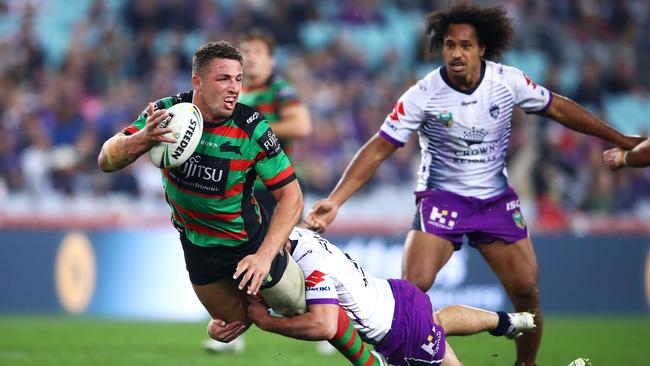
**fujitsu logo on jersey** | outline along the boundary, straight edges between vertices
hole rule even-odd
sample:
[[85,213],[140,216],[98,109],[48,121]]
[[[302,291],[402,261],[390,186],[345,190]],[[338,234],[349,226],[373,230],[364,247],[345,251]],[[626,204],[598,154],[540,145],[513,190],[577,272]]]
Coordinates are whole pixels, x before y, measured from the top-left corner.
[[179,168],[179,172],[184,175],[184,179],[194,178],[198,178],[215,182],[220,182],[222,179],[224,174],[224,170],[202,165],[200,164],[201,160],[201,155],[191,156],[186,163],[182,164]]
[[268,131],[267,134],[268,139],[263,144],[266,149],[269,150],[273,149],[278,144],[278,140],[277,136],[270,131]]
[[169,178],[179,186],[197,193],[213,196],[225,196],[229,174],[230,160],[203,154],[195,153],[183,164],[179,168],[168,170]]
[[267,157],[271,158],[278,155],[282,150],[281,145],[279,140],[273,131],[269,127],[266,132],[256,141],[262,149],[267,153]]

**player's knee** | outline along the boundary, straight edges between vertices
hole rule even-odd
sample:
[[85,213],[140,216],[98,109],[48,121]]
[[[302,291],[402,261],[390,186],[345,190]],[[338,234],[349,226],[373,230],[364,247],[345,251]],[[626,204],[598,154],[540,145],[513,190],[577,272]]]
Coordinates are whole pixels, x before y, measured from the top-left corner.
[[423,271],[405,270],[402,275],[402,278],[410,282],[421,290],[425,292],[429,290],[433,284],[435,276],[431,276],[427,273],[423,273]]
[[289,255],[287,266],[280,280],[274,286],[267,288],[261,290],[261,294],[266,302],[276,313],[287,316],[305,313],[307,309],[305,299],[305,290],[303,273],[293,259]]
[[534,308],[539,306],[540,300],[540,293],[539,286],[535,283],[519,283],[511,288],[508,292],[513,305],[518,308]]
[[444,307],[436,311],[434,311],[432,315],[435,323],[439,325],[444,329],[446,329],[445,326],[445,319],[447,319],[449,315],[448,313],[449,311],[449,307]]

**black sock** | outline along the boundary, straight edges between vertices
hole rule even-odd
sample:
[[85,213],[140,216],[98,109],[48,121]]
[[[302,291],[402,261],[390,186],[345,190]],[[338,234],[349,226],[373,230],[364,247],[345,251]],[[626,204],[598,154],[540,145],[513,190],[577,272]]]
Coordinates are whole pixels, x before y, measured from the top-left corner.
[[509,317],[507,313],[502,311],[498,311],[497,314],[499,318],[497,327],[494,329],[489,331],[490,334],[494,336],[502,336],[506,334],[511,324],[510,318]]

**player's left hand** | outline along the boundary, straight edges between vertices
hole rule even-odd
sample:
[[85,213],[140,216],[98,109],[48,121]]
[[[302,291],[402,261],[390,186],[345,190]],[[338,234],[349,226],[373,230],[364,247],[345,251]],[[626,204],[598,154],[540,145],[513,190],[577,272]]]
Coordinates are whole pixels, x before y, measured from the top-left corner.
[[218,319],[213,319],[209,322],[207,330],[209,337],[215,340],[220,342],[229,343],[240,335],[246,330],[246,326],[243,322],[239,321],[234,321],[227,324],[224,320]]
[[247,290],[247,294],[252,295],[256,295],[265,278],[269,273],[269,272],[273,258],[258,252],[259,253],[252,254],[245,257],[238,263],[236,270],[233,276],[233,279],[237,279],[244,274],[238,286],[241,291],[248,285]]
[[615,171],[619,170],[625,166],[625,160],[624,162],[625,155],[625,151],[619,148],[613,148],[603,152],[603,158],[604,162],[608,169]]

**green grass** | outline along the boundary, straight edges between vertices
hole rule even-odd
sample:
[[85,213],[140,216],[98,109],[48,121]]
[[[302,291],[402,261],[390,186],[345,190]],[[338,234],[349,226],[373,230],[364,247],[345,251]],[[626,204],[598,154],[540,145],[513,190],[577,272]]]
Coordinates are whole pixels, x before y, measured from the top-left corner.
[[[341,355],[323,356],[318,354],[313,343],[288,339],[253,328],[246,333],[246,351],[240,355],[210,354],[203,352],[200,345],[205,336],[205,323],[164,323],[117,321],[64,317],[0,316],[0,366],[77,366],[118,366],[122,365],[155,366],[227,365],[232,366],[274,365],[289,366],[295,365],[322,366],[349,365]],[[564,317],[548,316],[546,322],[544,339],[538,362],[539,366],[565,366],[580,355],[590,357],[595,366],[628,365],[650,365],[650,317],[644,316],[629,317],[593,316]],[[452,337],[450,342],[465,365],[497,366],[511,366],[514,359],[514,348],[511,341],[482,334],[469,337]]]

